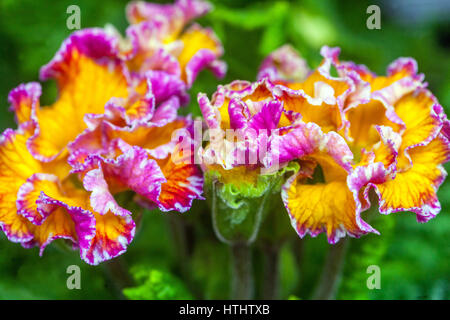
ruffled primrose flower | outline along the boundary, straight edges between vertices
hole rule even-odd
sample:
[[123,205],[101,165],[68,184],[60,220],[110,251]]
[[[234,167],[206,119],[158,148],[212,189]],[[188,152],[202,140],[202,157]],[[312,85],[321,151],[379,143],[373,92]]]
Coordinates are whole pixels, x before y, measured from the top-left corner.
[[71,174],[71,169],[67,162],[68,152],[66,144],[84,130],[83,116],[89,112],[103,112],[103,105],[114,94],[127,95],[126,77],[120,64],[114,57],[113,48],[107,38],[97,30],[87,30],[75,34],[65,41],[61,49],[49,64],[41,69],[41,79],[55,78],[59,86],[59,98],[52,106],[41,107],[39,103],[41,88],[38,83],[22,84],[10,92],[9,100],[19,126],[17,130],[8,129],[3,133],[0,149],[0,166],[1,196],[0,225],[9,240],[20,243],[27,248],[39,245],[41,255],[46,246],[54,240],[60,238],[71,241],[74,248],[79,249],[81,258],[92,265],[123,253],[134,236],[135,226],[130,213],[124,209],[120,215],[109,212],[99,213],[93,209],[90,203],[90,194],[77,186]]
[[202,199],[203,177],[191,159],[181,151],[181,142],[191,144],[188,133],[192,128],[192,118],[177,116],[177,109],[188,102],[187,84],[180,71],[170,73],[164,60],[140,67],[138,73],[130,70],[130,56],[123,56],[118,37],[102,29],[86,29],[74,33],[63,44],[52,60],[40,72],[40,80],[55,79],[59,90],[57,101],[48,107],[40,107],[41,86],[37,83],[21,84],[9,94],[9,101],[19,127],[17,130],[8,129],[3,133],[0,144],[0,226],[10,241],[21,243],[26,249],[38,245],[41,254],[49,243],[58,238],[69,240],[85,262],[94,265],[122,254],[134,238],[135,226],[132,213],[120,205],[117,197],[130,192],[139,204],[165,211],[174,210],[183,212],[189,209],[194,199]]
[[[415,212],[418,222],[425,222],[436,216],[441,209],[436,193],[446,176],[442,164],[449,160],[449,123],[442,108],[423,82],[423,75],[417,74],[417,63],[411,58],[400,58],[388,66],[387,76],[377,76],[365,67],[349,62],[341,62],[338,58],[339,49],[323,47],[321,51],[324,60],[316,70],[308,71],[301,59],[290,47],[283,47],[264,60],[257,83],[236,82],[218,89],[211,103],[203,95],[199,95],[199,103],[209,128],[247,128],[258,122],[258,129],[273,129],[268,137],[265,130],[254,139],[253,148],[261,148],[259,161],[256,166],[245,158],[239,163],[226,161],[226,157],[218,157],[227,143],[239,149],[239,144],[220,134],[215,135],[218,141],[210,142],[203,152],[207,159],[213,153],[217,161],[212,165],[203,165],[206,175],[215,170],[219,172],[218,181],[225,186],[232,184],[239,186],[249,184],[256,188],[265,174],[260,168],[273,172],[287,167],[295,170],[282,187],[281,196],[294,228],[301,238],[308,234],[314,237],[325,231],[330,244],[347,235],[357,237],[371,232],[379,233],[361,218],[361,213],[371,207],[370,189],[374,190],[378,198],[379,211],[383,214],[402,211]],[[338,76],[331,76],[331,67],[337,70]],[[274,104],[279,106],[268,111]],[[240,193],[235,187],[234,194]]]
[[205,94],[199,94],[198,101],[208,128],[209,143],[203,148],[199,149],[201,165],[205,175],[205,182],[212,204],[213,221],[216,225],[216,233],[224,242],[238,242],[245,241],[249,243],[255,240],[262,219],[267,213],[269,206],[265,203],[271,200],[271,194],[278,192],[279,197],[282,179],[285,172],[296,170],[296,164],[289,165],[285,164],[280,168],[274,164],[270,166],[266,166],[274,137],[293,125],[299,120],[299,115],[285,109],[282,102],[274,92],[274,85],[265,78],[254,83],[243,81],[235,81],[228,85],[220,86],[210,101]]
[[[139,204],[152,209],[156,207],[163,211],[175,210],[184,212],[190,209],[193,199],[202,199],[203,179],[201,172],[194,163],[194,159],[179,158],[184,156],[182,148],[188,143],[194,145],[190,139],[193,123],[190,117],[177,117],[177,111],[180,105],[180,98],[175,91],[170,94],[174,84],[167,80],[167,75],[151,71],[147,75],[147,88],[160,88],[154,92],[148,91],[145,100],[153,106],[145,114],[145,121],[133,121],[127,115],[126,110],[136,103],[133,99],[111,99],[105,106],[106,114],[86,119],[89,129],[79,135],[69,147],[71,154],[68,160],[74,169],[72,172],[79,174],[84,183],[86,189],[92,191],[91,201],[94,207],[102,213],[117,207],[113,195],[130,189],[136,193],[135,199]],[[177,140],[180,135],[183,141]],[[164,100],[168,94],[170,98]]]
[[121,38],[118,32],[113,28],[108,28],[109,32],[120,38],[121,55],[127,60],[127,65],[133,73],[141,74],[150,69],[155,70],[162,70],[181,79],[190,87],[201,70],[205,68],[209,69],[218,77],[223,77],[226,71],[226,64],[218,59],[223,55],[222,45],[211,28],[204,28],[197,24],[190,24],[192,20],[205,14],[211,10],[211,5],[201,0],[179,0],[172,4],[157,4],[139,1],[129,3],[127,7],[127,18],[131,25],[126,31],[126,38]]

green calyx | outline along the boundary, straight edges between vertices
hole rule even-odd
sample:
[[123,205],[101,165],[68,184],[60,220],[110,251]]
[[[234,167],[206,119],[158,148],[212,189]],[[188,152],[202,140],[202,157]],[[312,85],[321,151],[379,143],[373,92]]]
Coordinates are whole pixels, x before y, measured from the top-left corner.
[[251,183],[244,181],[241,183],[224,183],[220,172],[211,170],[205,174],[205,187],[212,211],[214,229],[216,234],[221,241],[228,243],[232,243],[240,241],[251,243],[255,240],[258,234],[260,225],[267,214],[267,210],[270,206],[266,204],[272,201],[271,197],[280,197],[281,186],[285,180],[285,175],[296,173],[299,169],[299,163],[292,162],[275,173],[258,175],[255,183]]

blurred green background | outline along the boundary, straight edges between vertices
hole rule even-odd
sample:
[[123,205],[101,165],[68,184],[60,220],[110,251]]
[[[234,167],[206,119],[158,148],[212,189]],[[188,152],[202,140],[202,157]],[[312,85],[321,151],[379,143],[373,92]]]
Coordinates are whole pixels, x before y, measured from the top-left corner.
[[[254,80],[260,63],[266,55],[284,43],[292,43],[314,68],[320,61],[319,49],[324,44],[342,47],[342,59],[364,64],[374,71],[383,74],[388,64],[397,57],[410,56],[415,58],[431,89],[448,113],[450,104],[450,9],[447,1],[432,0],[426,1],[261,1],[229,0],[213,2],[216,9],[198,22],[213,27],[224,45],[229,71],[225,79],[219,82],[207,72],[202,73],[191,91],[193,98],[188,110],[196,115],[200,114],[195,102],[198,92],[212,93],[218,84],[237,79]],[[450,299],[450,185],[447,181],[438,192],[443,210],[436,218],[421,226],[417,223],[413,214],[404,213],[376,217],[371,223],[382,233],[351,240],[337,298],[346,299]],[[127,297],[153,299],[176,298],[228,298],[229,283],[228,248],[216,240],[210,228],[209,211],[205,203],[196,202],[192,210],[183,216],[145,211],[140,231],[120,261],[132,271],[140,286],[126,291]],[[72,32],[66,28],[67,7],[74,3],[80,6],[82,28],[103,26],[109,22],[123,32],[127,26],[124,11],[127,1],[21,0],[0,0],[0,74],[1,128],[15,127],[12,114],[8,112],[7,93],[19,83],[38,80],[38,69],[51,59],[63,40]],[[109,275],[106,265],[91,267],[82,262],[76,252],[69,252],[56,242],[47,248],[41,259],[36,248],[27,250],[7,241],[2,233],[0,239],[0,299],[107,299],[121,297]],[[286,241],[281,253],[280,277],[282,299],[308,299],[317,280],[328,247],[324,235],[300,242],[292,230],[292,237]],[[66,286],[66,268],[73,264],[81,266],[82,290],[68,290]],[[381,7],[381,30],[366,29],[367,7],[375,3]],[[370,290],[366,288],[367,267],[374,264],[381,267],[381,290]],[[53,82],[43,83],[43,103],[51,102],[57,93]],[[254,251],[257,288],[262,283],[261,254],[257,244]],[[288,215],[280,210],[279,215],[289,224]],[[298,255],[302,243],[303,256]]]

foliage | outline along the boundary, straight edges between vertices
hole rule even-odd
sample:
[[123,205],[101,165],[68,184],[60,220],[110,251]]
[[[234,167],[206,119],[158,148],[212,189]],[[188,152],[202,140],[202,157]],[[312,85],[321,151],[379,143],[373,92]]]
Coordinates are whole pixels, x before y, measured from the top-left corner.
[[129,270],[139,284],[138,286],[130,288],[125,288],[123,291],[124,295],[129,299],[136,300],[181,300],[192,299],[192,295],[188,291],[182,282],[177,278],[168,272],[149,268],[144,266],[138,266]]

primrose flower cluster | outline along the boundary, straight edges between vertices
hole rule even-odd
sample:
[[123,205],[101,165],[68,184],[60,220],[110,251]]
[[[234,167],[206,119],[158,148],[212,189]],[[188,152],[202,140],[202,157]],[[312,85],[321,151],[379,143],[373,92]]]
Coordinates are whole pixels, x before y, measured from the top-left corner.
[[224,75],[227,66],[219,59],[223,51],[220,43],[211,30],[190,22],[210,10],[208,3],[197,0],[180,0],[172,5],[160,5],[141,2],[130,3],[126,11],[130,24],[123,39],[113,27],[79,30],[64,41],[53,59],[40,69],[40,80],[55,79],[58,87],[58,99],[49,106],[40,106],[41,86],[36,82],[21,84],[9,93],[9,103],[17,121],[18,129],[7,129],[2,135],[0,143],[0,227],[10,241],[21,243],[24,248],[39,246],[41,255],[46,246],[56,239],[66,239],[87,263],[94,265],[122,254],[133,239],[136,227],[133,214],[115,199],[122,198],[132,199],[147,207],[186,212],[194,199],[202,199],[203,178],[200,170],[188,161],[180,164],[170,160],[178,155],[178,142],[172,139],[172,133],[178,129],[190,130],[193,119],[176,115],[178,108],[188,102],[187,92],[201,69],[208,68],[220,77]]
[[[449,160],[449,122],[441,106],[423,81],[423,75],[417,73],[417,64],[412,58],[399,58],[388,67],[386,76],[378,76],[362,65],[340,61],[338,48],[322,47],[323,61],[317,69],[309,70],[305,61],[289,46],[282,46],[263,61],[256,82],[236,81],[219,88],[210,101],[205,94],[198,95],[198,101],[208,127],[223,134],[217,134],[200,153],[205,160],[202,164],[208,184],[214,184],[222,207],[238,210],[249,199],[260,199],[268,193],[280,194],[293,226],[300,237],[310,234],[312,238],[325,231],[329,242],[333,244],[346,235],[354,237],[377,231],[361,218],[361,213],[378,205],[378,211],[383,214],[405,211],[415,212],[418,222],[425,222],[436,216],[441,209],[436,192],[447,176],[442,164]],[[277,189],[276,184],[267,182],[268,172],[274,177],[283,175],[287,177]],[[224,134],[228,130],[241,130],[240,138]]]
[[[191,21],[212,9],[202,0],[178,0],[175,4],[165,5],[137,2],[130,3],[126,9],[129,25],[124,38],[113,26],[77,31],[65,40],[53,59],[40,70],[40,80],[56,80],[59,98],[49,106],[40,106],[41,86],[36,82],[21,84],[10,92],[8,100],[19,128],[5,130],[0,140],[0,227],[10,241],[20,243],[26,248],[40,247],[40,255],[54,239],[66,239],[87,263],[95,265],[123,254],[135,236],[137,213],[128,211],[130,202],[153,210],[187,212],[194,199],[202,199],[204,179],[205,192],[211,203],[214,230],[221,240],[233,244],[255,241],[260,225],[271,209],[277,215],[284,204],[292,225],[300,237],[325,233],[331,245],[348,235],[354,237],[379,232],[362,219],[362,213],[372,207],[383,214],[405,211],[415,212],[418,222],[427,222],[441,211],[436,192],[447,176],[442,164],[450,159],[449,145],[450,125],[442,107],[429,90],[413,58],[399,58],[390,65],[385,76],[378,76],[365,66],[339,60],[339,48],[322,47],[322,63],[313,71],[292,47],[284,46],[270,54],[263,62],[255,82],[237,80],[219,87],[210,100],[204,93],[197,96],[204,122],[198,125],[191,117],[178,115],[178,109],[189,102],[188,92],[200,71],[207,68],[220,78],[225,74],[226,66],[220,59],[223,53],[221,44],[212,31]],[[207,144],[197,132],[204,123],[208,129]]]

